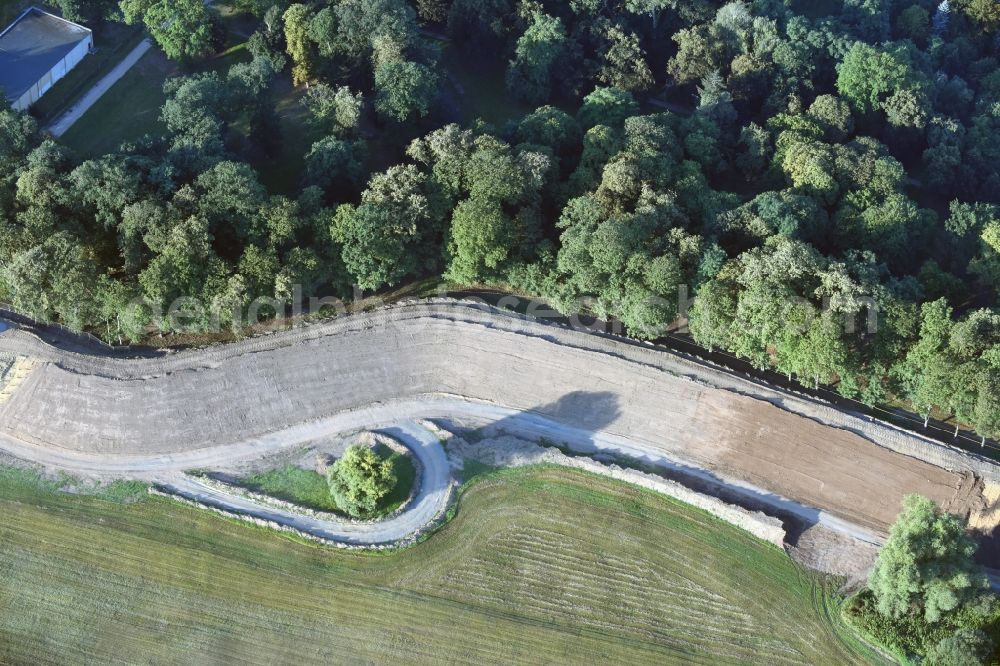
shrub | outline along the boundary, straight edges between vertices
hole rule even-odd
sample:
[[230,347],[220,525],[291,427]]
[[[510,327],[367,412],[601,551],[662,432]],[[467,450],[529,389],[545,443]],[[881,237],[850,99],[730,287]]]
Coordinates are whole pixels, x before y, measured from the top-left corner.
[[1000,605],[994,595],[984,596],[975,603],[966,605],[943,621],[935,624],[928,623],[919,613],[896,618],[888,617],[878,612],[871,590],[865,590],[849,599],[842,610],[849,622],[869,638],[900,656],[924,655],[929,660],[942,643],[953,638],[958,633],[972,631],[983,634],[987,640],[987,655],[989,646],[1000,647]]
[[866,590],[851,598],[844,608],[844,612],[851,622],[855,626],[877,643],[900,655],[924,654],[927,645],[933,645],[948,635],[949,628],[942,626],[935,627],[928,624],[918,617],[906,616],[899,618],[892,618],[878,612],[874,598],[870,590]]
[[986,663],[992,649],[991,641],[985,633],[979,630],[971,629],[959,629],[953,634],[937,643],[926,655],[925,663],[931,666],[978,666]]

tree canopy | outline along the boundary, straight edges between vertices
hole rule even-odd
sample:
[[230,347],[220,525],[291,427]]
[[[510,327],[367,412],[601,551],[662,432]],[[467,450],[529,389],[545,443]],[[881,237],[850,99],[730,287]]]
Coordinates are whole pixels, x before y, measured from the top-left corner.
[[379,504],[395,487],[397,480],[390,460],[380,457],[371,447],[360,445],[351,445],[344,453],[328,470],[328,477],[331,493],[338,508],[354,517],[363,517],[372,515],[378,510]]
[[160,47],[168,57],[181,60],[191,60],[205,56],[211,53],[215,19],[210,8],[201,0],[121,0],[120,7],[126,22],[131,23],[142,21]]
[[895,618],[910,614],[922,616],[928,623],[936,623],[988,592],[990,586],[984,574],[973,561],[976,544],[965,532],[964,526],[958,517],[944,512],[929,499],[918,496],[909,496],[904,500],[903,509],[882,548],[869,580],[880,613]]

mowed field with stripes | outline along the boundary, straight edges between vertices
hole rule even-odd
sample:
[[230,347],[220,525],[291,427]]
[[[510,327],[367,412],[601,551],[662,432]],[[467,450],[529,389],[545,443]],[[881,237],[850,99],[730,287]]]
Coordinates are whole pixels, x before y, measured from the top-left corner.
[[607,660],[632,664],[695,663],[852,664],[874,659],[839,622],[838,601],[824,584],[796,566],[784,553],[697,510],[635,487],[561,468],[539,467],[484,474],[466,488],[451,522],[418,546],[392,553],[364,554],[300,543],[267,530],[154,497],[132,504],[59,493],[17,475],[0,475],[0,663],[216,663],[220,661],[258,663],[577,663]]

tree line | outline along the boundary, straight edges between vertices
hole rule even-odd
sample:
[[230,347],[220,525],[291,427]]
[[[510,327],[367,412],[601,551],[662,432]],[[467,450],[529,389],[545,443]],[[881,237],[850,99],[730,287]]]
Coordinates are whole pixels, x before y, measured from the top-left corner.
[[[29,115],[0,109],[0,298],[41,317],[125,341],[177,325],[154,306],[191,298],[185,328],[200,330],[263,297],[271,314],[280,314],[300,284],[304,295],[347,295],[352,284],[373,291],[431,274],[462,284],[493,283],[544,297],[566,311],[585,303],[596,315],[620,319],[635,337],[654,338],[685,316],[694,340],[815,385],[833,382],[843,394],[874,404],[903,396],[925,417],[938,410],[990,437],[1000,436],[1000,314],[994,309],[1000,280],[1000,4],[961,0],[943,2],[844,0],[830,16],[814,16],[801,1],[574,0],[568,3],[503,0],[320,0],[304,3],[239,0],[260,21],[247,46],[251,59],[224,72],[192,73],[167,80],[162,134],[127,143],[111,154],[83,160],[43,134]],[[79,3],[63,0],[62,10],[143,23],[169,56],[190,64],[217,48],[220,18],[199,0]],[[243,157],[247,148],[270,155],[283,142],[273,90],[283,76],[308,86],[301,101],[320,137],[305,154],[302,180],[295,192],[271,193]],[[447,34],[462,59],[500,65],[504,75],[491,83],[535,110],[501,125],[456,122],[452,86],[440,43],[422,36],[425,28]],[[689,312],[678,307],[681,286],[697,296]]]

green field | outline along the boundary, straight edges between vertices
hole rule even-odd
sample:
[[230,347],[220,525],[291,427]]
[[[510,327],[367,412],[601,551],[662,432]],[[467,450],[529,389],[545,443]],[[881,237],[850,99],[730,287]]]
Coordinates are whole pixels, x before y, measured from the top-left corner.
[[268,531],[157,498],[129,505],[41,490],[14,477],[0,476],[0,608],[0,663],[331,663],[530,663],[551,662],[684,663],[755,662],[810,664],[864,663],[838,619],[837,602],[781,552],[692,508],[617,482],[558,468],[533,468],[480,477],[463,496],[453,521],[417,547],[387,555],[347,553],[297,542]]

